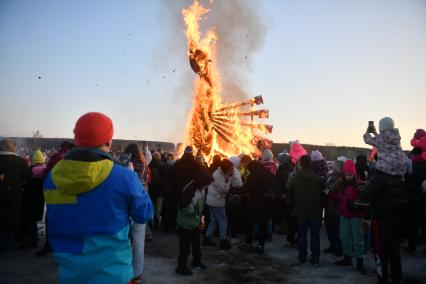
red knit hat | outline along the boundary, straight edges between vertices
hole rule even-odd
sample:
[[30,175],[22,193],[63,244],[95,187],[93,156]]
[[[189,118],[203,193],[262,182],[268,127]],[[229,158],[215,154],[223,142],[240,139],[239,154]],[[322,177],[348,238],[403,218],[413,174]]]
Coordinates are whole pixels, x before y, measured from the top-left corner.
[[89,112],[80,117],[76,123],[74,130],[75,138],[75,142],[76,146],[85,147],[96,147],[104,144],[112,140],[113,134],[113,124],[111,119],[107,116],[101,113],[95,112]]
[[353,160],[346,160],[343,166],[342,172],[345,173],[355,175],[356,173],[355,164]]

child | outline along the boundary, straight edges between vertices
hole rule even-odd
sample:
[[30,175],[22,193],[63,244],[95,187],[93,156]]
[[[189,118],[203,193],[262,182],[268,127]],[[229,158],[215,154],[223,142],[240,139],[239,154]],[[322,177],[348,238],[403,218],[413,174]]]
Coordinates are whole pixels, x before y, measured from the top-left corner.
[[[389,117],[383,117],[379,123],[379,135],[374,126],[368,128],[363,137],[365,143],[377,147],[378,151],[378,161],[376,165],[376,170],[378,170],[389,175],[400,176],[405,174],[407,169],[407,158],[401,147],[400,142],[401,139],[398,128],[394,128],[394,121]],[[374,136],[370,136],[371,132]]]
[[420,148],[421,150],[421,154],[413,156],[412,160],[414,161],[412,162],[421,162],[426,161],[426,131],[422,129],[417,129],[411,141],[411,146],[415,147],[416,148]]
[[187,259],[189,255],[191,245],[192,247],[192,254],[193,256],[192,267],[206,269],[205,265],[201,261],[201,246],[199,226],[204,205],[206,187],[212,183],[213,179],[212,175],[207,170],[202,169],[195,175],[194,179],[187,184],[183,190],[181,198],[178,205],[177,223],[179,227],[179,248],[178,265],[175,271],[179,274],[187,276],[192,275],[192,271],[187,267]]
[[351,160],[346,160],[343,166],[343,177],[337,182],[336,189],[330,195],[331,199],[337,201],[339,210],[340,220],[340,237],[342,244],[342,248],[344,256],[342,260],[334,262],[336,265],[347,266],[352,265],[352,252],[354,249],[357,259],[357,270],[362,274],[366,273],[363,262],[364,247],[363,224],[363,218],[364,212],[354,209],[352,205],[355,200],[359,199],[359,192],[358,188],[359,182],[356,176],[356,171],[354,162]]
[[38,242],[37,229],[37,221],[42,220],[44,212],[43,182],[47,172],[45,164],[45,158],[43,154],[40,150],[36,150],[32,158],[32,164],[28,178],[24,187],[23,200],[23,229],[24,237],[19,247],[21,249],[26,249],[36,247]]

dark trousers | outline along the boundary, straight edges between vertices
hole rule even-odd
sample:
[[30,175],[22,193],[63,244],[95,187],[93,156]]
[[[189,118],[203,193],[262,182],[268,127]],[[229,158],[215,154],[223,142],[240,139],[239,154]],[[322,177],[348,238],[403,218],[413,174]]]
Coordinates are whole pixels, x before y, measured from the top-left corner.
[[179,250],[178,263],[178,267],[187,267],[187,259],[190,253],[191,245],[192,248],[193,263],[197,263],[201,262],[201,241],[199,228],[197,228],[190,230],[179,228]]
[[287,238],[287,242],[294,244],[296,243],[297,224],[297,218],[296,216],[292,216],[290,215],[288,219],[288,227]]
[[162,210],[162,224],[165,228],[166,230],[173,231],[176,229],[177,207],[177,199],[173,194],[169,193],[164,196],[164,198]]
[[305,256],[307,255],[307,232],[309,228],[310,234],[310,244],[311,254],[312,258],[319,258],[320,254],[320,235],[321,219],[315,219],[299,217],[297,218],[298,230],[298,244],[299,254]]
[[400,283],[402,277],[401,266],[400,247],[399,245],[400,239],[401,221],[398,217],[389,219],[381,220],[373,219],[372,224],[372,230],[377,268],[378,283],[383,284],[390,283],[389,276],[389,266],[390,268],[390,275],[392,279],[391,283]]
[[17,189],[11,190],[6,189],[2,188],[0,192],[0,251],[5,250],[9,248],[9,242],[13,234],[17,240],[20,238],[22,233],[22,191]]
[[238,207],[234,207],[228,208],[226,209],[228,221],[228,225],[231,237],[234,238],[235,238],[240,231],[241,210],[239,206]]
[[324,221],[328,239],[329,241],[330,247],[340,248],[341,247],[341,243],[339,235],[340,217],[341,216],[333,215],[326,215]]
[[253,237],[253,230],[256,224],[259,224],[259,245],[264,246],[266,240],[267,228],[267,222],[268,222],[267,218],[260,218],[258,221],[254,219],[250,220],[250,218],[247,223],[246,232],[246,243],[250,245],[252,245]]
[[405,221],[405,225],[407,226],[408,250],[409,252],[413,253],[416,251],[416,247],[421,244],[421,236],[419,235],[419,231],[420,227],[422,224],[423,211],[422,204],[420,203],[415,203],[410,206],[407,217]]

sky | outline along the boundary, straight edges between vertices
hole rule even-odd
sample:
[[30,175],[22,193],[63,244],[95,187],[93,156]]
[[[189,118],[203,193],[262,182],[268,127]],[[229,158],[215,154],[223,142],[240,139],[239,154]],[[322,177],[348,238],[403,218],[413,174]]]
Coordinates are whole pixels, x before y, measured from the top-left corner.
[[[103,112],[114,120],[115,138],[183,142],[185,124],[192,104],[192,82],[196,75],[191,71],[186,54],[187,45],[180,13],[191,1],[124,1],[0,0],[0,136],[31,136],[34,130],[39,130],[44,137],[72,137],[73,126],[79,116],[89,111]],[[409,141],[417,128],[426,128],[426,1],[418,0],[292,0],[266,0],[258,2],[257,12],[260,22],[265,26],[258,49],[250,55],[244,87],[251,96],[262,95],[270,114],[269,124],[275,126],[270,138],[277,143],[297,139],[302,143],[324,145],[365,146],[362,139],[369,120],[374,120],[377,126],[380,117],[391,116],[400,130],[403,148],[410,149]],[[213,12],[215,3],[225,0],[215,0],[211,7]]]

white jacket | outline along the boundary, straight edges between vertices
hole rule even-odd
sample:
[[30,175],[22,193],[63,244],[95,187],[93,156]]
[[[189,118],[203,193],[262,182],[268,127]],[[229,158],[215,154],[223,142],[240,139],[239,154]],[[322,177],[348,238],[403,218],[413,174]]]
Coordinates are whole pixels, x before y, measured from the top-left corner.
[[226,182],[224,173],[222,171],[219,166],[219,168],[213,173],[213,182],[209,186],[206,200],[206,204],[212,207],[224,207],[225,205],[226,199],[226,195],[228,194],[230,186],[231,179],[229,178],[227,182]]

